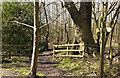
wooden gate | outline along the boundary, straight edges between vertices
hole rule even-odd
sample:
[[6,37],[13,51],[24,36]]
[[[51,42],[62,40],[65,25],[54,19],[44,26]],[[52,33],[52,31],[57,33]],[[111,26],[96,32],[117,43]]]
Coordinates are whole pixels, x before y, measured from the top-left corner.
[[[85,48],[84,43],[79,43],[81,44],[71,44],[57,45],[53,45],[53,58],[57,56],[68,57],[83,57],[85,54],[84,50]],[[71,55],[70,51],[71,52],[79,52],[79,54],[77,55]],[[77,47],[73,49],[72,48],[72,47]],[[64,52],[64,54],[60,53],[63,52]]]

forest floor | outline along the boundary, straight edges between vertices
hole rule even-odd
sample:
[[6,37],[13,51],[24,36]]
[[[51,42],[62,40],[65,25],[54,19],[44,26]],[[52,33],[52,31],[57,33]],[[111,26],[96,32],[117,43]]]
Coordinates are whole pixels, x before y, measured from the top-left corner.
[[[39,53],[38,58],[38,62],[37,73],[38,71],[37,75],[40,76],[84,76],[82,75],[87,76],[95,76],[99,75],[95,73],[99,72],[99,64],[98,66],[99,62],[99,59],[94,59],[94,60],[89,57],[88,59],[76,58],[58,58],[57,60],[57,58],[53,60],[52,51],[45,51],[47,52]],[[2,69],[0,69],[0,76],[27,76],[30,70],[30,63],[29,58],[25,57],[12,57],[12,62],[7,62],[2,64]],[[105,73],[108,73],[113,72],[114,75],[114,71],[116,73],[117,69],[119,72],[120,67],[119,65],[115,67],[110,71],[108,67],[108,63],[106,60],[105,71],[106,69]]]
[[1,68],[0,71],[0,78],[3,76],[17,76],[21,75],[21,74],[15,71],[9,70],[6,69],[8,68]]
[[55,64],[56,64],[60,63],[55,61],[55,59],[54,61],[52,55],[52,51],[49,51],[44,53],[40,55],[39,54],[38,61],[38,71],[40,71],[40,72],[45,74],[45,76],[66,76],[67,75],[66,72],[61,71],[60,69],[55,66]]
[[[60,70],[60,69],[55,66],[55,64],[57,64],[59,63],[54,60],[53,59],[52,55],[52,51],[48,51],[46,52],[42,53],[44,54],[39,54],[38,57],[38,69],[37,67],[38,70],[36,71],[40,72],[37,74],[41,74],[38,76],[69,76],[66,74],[67,73]],[[12,63],[4,63],[2,64],[2,68],[0,70],[0,76],[20,76],[27,75],[29,72],[30,67],[30,63],[29,60],[24,58],[25,57],[20,57],[18,61],[18,59],[14,59],[14,58],[12,59],[16,61],[14,63],[12,60]],[[19,62],[20,58],[22,59],[22,62]]]

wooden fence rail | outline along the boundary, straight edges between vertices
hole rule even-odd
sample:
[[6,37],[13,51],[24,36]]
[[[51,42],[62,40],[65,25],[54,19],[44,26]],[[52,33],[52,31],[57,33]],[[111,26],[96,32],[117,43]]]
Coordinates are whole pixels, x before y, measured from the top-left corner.
[[28,56],[30,60],[31,58],[31,46],[29,45],[2,45],[2,57],[3,59],[7,58],[11,59],[11,56]]
[[[85,48],[84,43],[79,43],[81,44],[71,44],[57,45],[53,45],[53,59],[55,56],[68,57],[83,57],[85,54],[84,50]],[[81,54],[77,55],[71,55],[70,52],[79,52]],[[55,54],[60,52],[65,52],[67,54],[65,55],[59,54]],[[72,47],[77,47],[77,50],[76,48],[72,49]],[[64,48],[63,49],[63,47],[64,47]]]

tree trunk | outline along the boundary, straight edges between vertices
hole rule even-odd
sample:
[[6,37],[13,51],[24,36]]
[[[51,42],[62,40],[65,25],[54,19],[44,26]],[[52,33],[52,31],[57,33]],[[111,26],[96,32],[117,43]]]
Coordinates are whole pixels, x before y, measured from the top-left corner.
[[110,55],[110,64],[109,65],[111,69],[112,65],[112,54],[113,56],[112,48],[112,43],[113,31],[112,32],[110,35],[110,45],[109,43],[110,47],[109,53]]
[[34,34],[33,47],[33,52],[32,56],[31,67],[30,74],[36,76],[37,69],[37,65],[38,51],[38,41],[39,43],[38,39],[38,35],[39,37],[38,33],[39,29],[38,23],[39,25],[39,20],[38,16],[39,10],[39,2],[38,2],[35,0],[34,3]]
[[[47,25],[47,29],[46,40],[45,49],[47,52],[48,48],[48,44],[49,40],[48,42],[49,32],[49,24]],[[45,1],[43,4],[45,15],[46,19],[46,23],[48,23],[47,13],[46,10],[45,5]]]
[[69,38],[67,28],[66,23],[65,26],[65,30],[67,37],[66,45],[67,43],[68,45]]
[[70,15],[68,13],[68,24],[67,28],[68,32],[67,37],[67,43],[70,43]]
[[95,43],[92,35],[91,28],[91,22],[92,8],[92,2],[81,2],[80,5],[80,10],[78,11],[74,3],[75,2],[65,2],[66,8],[67,8],[69,13],[71,16],[71,17],[76,25],[77,26],[79,26],[80,32],[81,34],[82,32],[82,39],[85,44],[91,45],[95,45]]

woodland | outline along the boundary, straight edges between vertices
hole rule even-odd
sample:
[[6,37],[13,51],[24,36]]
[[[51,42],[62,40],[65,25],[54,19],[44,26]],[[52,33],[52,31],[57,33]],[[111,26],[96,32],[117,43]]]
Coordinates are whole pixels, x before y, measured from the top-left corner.
[[84,0],[78,1],[71,0],[67,1],[66,0],[50,1],[39,1],[35,0],[33,1],[23,2],[17,1],[19,2],[2,2],[0,10],[1,10],[2,25],[0,29],[0,36],[2,40],[2,43],[0,43],[1,52],[0,55],[1,58],[0,71],[1,72],[0,77],[8,76],[24,76],[29,77],[38,78],[42,76],[46,77],[47,76],[60,76],[71,77],[69,76],[78,77],[86,76],[89,77],[97,77],[104,78],[102,77],[120,78],[120,17],[119,19],[120,13],[120,1],[118,0],[91,1],[85,2]]

